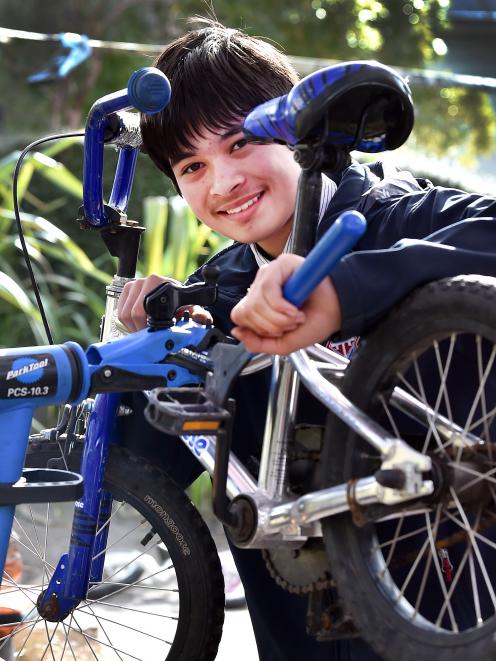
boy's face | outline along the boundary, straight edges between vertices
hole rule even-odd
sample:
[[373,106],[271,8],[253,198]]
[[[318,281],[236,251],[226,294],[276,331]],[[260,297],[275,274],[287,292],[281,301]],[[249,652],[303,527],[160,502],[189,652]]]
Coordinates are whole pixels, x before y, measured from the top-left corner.
[[228,237],[243,243],[256,243],[270,254],[275,256],[281,253],[291,230],[300,168],[288,148],[282,145],[257,145],[247,143],[239,125],[217,132],[204,130],[201,137],[195,137],[193,150],[183,153],[171,165],[182,194],[197,217],[210,228]]

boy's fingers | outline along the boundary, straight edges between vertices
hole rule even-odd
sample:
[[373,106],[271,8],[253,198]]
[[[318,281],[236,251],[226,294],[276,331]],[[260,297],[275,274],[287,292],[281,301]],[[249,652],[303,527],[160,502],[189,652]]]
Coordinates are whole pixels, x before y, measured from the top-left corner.
[[231,317],[235,323],[242,326],[253,327],[254,330],[260,330],[265,327],[273,332],[277,329],[282,330],[304,321],[305,315],[294,306],[286,302],[279,296],[280,301],[275,301],[270,298],[262,288],[257,287],[236,305],[232,312]]
[[246,299],[238,304],[239,309],[236,314],[232,316],[233,321],[239,326],[250,329],[260,336],[271,337],[275,337],[279,336],[283,333],[296,328],[298,324],[303,323],[305,315],[297,318],[287,316],[276,311],[269,307],[261,301],[252,304]]
[[291,349],[287,349],[286,344],[283,340],[283,338],[262,338],[248,329],[238,327],[232,331],[233,335],[240,341],[243,342],[247,350],[253,353],[266,353],[284,355],[291,352]]
[[176,319],[180,319],[182,315],[187,312],[190,316],[192,320],[200,324],[213,323],[213,318],[211,314],[205,309],[198,305],[187,305],[181,307],[177,309],[175,313]]
[[180,284],[177,280],[153,274],[145,278],[139,278],[127,283],[124,287],[119,299],[118,310],[118,318],[129,330],[134,331],[142,329],[146,326],[146,314],[143,306],[145,296],[159,285],[168,281],[176,284]]

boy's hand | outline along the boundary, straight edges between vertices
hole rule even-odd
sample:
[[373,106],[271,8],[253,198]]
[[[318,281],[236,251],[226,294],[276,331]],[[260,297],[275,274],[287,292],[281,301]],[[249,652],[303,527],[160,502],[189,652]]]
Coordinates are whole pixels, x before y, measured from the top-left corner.
[[328,337],[341,327],[341,312],[339,300],[331,280],[327,278],[316,288],[301,310],[286,301],[282,294],[282,286],[302,262],[304,258],[287,254],[280,256],[271,263],[260,268],[255,279],[246,296],[232,309],[231,318],[236,325],[231,334],[244,343],[248,351],[285,355],[300,348],[304,348]]
[[[145,328],[147,320],[146,313],[143,305],[145,296],[162,283],[169,282],[179,285],[182,283],[172,278],[155,275],[151,275],[146,278],[140,278],[127,283],[124,287],[119,299],[118,310],[118,319],[132,332]],[[199,323],[204,323],[212,322],[212,317],[209,312],[197,305],[192,305],[179,308],[176,313],[178,319],[184,312],[188,312],[193,320]]]

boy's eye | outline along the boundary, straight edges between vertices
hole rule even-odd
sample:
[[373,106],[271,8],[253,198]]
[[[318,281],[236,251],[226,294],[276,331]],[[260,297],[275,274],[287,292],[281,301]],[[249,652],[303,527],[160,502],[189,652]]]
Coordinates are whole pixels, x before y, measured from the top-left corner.
[[246,138],[241,138],[235,142],[232,147],[232,151],[236,151],[240,149],[245,146],[248,142]]
[[201,168],[202,164],[198,162],[197,162],[190,164],[183,169],[182,174],[186,174],[195,172]]

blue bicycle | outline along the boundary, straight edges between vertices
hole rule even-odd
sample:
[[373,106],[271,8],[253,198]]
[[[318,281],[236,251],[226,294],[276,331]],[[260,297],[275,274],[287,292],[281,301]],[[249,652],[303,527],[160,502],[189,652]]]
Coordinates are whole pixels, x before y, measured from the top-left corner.
[[[496,547],[493,439],[496,416],[495,370],[496,346],[495,281],[470,276],[433,283],[415,292],[372,332],[352,362],[318,345],[283,359],[251,355],[214,329],[174,315],[177,309],[190,302],[208,306],[216,297],[216,272],[206,271],[204,283],[183,288],[166,282],[146,298],[149,328],[121,338],[114,318],[118,295],[135,270],[142,227],[125,217],[139,141],[136,116],[117,112],[132,105],[147,113],[160,110],[170,94],[165,79],[149,68],[132,76],[127,89],[98,101],[89,115],[85,140],[85,193],[80,222],[97,229],[119,265],[109,288],[101,341],[84,351],[76,343],[6,350],[0,354],[0,415],[1,423],[0,502],[1,532],[13,531],[24,561],[24,576],[6,573],[0,593],[0,607],[19,609],[20,617],[4,623],[3,648],[12,642],[16,659],[37,645],[40,659],[215,659],[223,622],[223,581],[215,546],[203,520],[169,475],[119,446],[121,428],[130,412],[120,393],[147,390],[147,419],[158,429],[179,438],[213,477],[213,509],[237,547],[262,549],[270,573],[282,588],[309,597],[308,633],[324,641],[361,633],[387,661],[459,660],[494,657],[496,602],[491,565]],[[351,149],[374,152],[397,147],[407,138],[413,123],[412,101],[404,81],[388,68],[369,63],[352,63],[319,72],[300,82],[289,95],[257,108],[244,123],[252,140],[278,140],[292,145],[302,166],[293,250],[306,255],[314,241],[321,170],[345,167]],[[273,365],[261,464],[256,478],[230,451],[233,411],[230,393],[234,380]],[[302,268],[286,285],[286,297],[299,305],[364,231],[364,219],[354,213],[344,214],[314,248]],[[296,422],[297,392],[301,383],[330,411],[327,428],[301,429]],[[101,187],[104,142],[110,138],[122,148],[109,205],[103,205]],[[40,405],[69,403],[56,429],[28,437],[33,410]],[[85,488],[73,507],[55,503],[79,495],[80,481],[68,471],[80,468]],[[0,535],[0,565],[5,560],[8,539]],[[464,375],[462,398],[452,376]],[[27,465],[37,467],[21,472],[26,448]],[[14,503],[32,502],[16,511]],[[48,459],[50,473],[40,472]]]
[[[161,471],[117,446],[118,424],[127,415],[117,392],[130,389],[117,387],[114,378],[128,378],[134,370],[134,385],[141,389],[165,384],[163,376],[172,368],[155,364],[167,354],[165,347],[174,337],[173,331],[163,330],[126,339],[123,346],[105,343],[112,334],[113,317],[109,311],[119,287],[134,274],[142,228],[125,217],[140,142],[138,114],[115,115],[116,111],[134,106],[147,113],[162,109],[171,92],[166,78],[156,70],[144,68],[131,77],[127,89],[104,97],[90,111],[85,132],[84,198],[81,222],[98,230],[112,253],[119,256],[118,272],[108,290],[108,304],[102,344],[89,349],[87,355],[76,343],[2,351],[0,366],[5,387],[1,392],[2,465],[0,482],[5,484],[1,510],[0,565],[5,561],[10,526],[13,522],[13,544],[23,559],[22,575],[5,573],[0,599],[4,614],[0,655],[19,658],[33,649],[50,658],[191,658],[214,657],[220,637],[224,610],[223,579],[215,546],[206,525],[183,492]],[[39,406],[68,403],[57,428],[28,439],[33,411]],[[105,143],[111,141],[121,149],[109,206],[103,206],[101,177]],[[206,333],[191,322],[183,330],[183,339],[196,344]],[[84,494],[80,477],[68,471],[66,455],[78,470],[83,436],[87,438],[81,471],[84,476]],[[200,379],[177,367],[178,382],[199,383]],[[48,459],[54,460],[63,457],[57,468],[44,470]],[[128,367],[126,356],[130,351],[138,363]],[[113,346],[119,358],[102,357]],[[21,475],[26,447],[28,468]],[[30,503],[19,507],[14,515],[14,503]],[[68,450],[71,445],[77,446],[72,456]],[[61,501],[76,500],[76,506]],[[68,553],[61,556],[62,550],[69,545]]]

